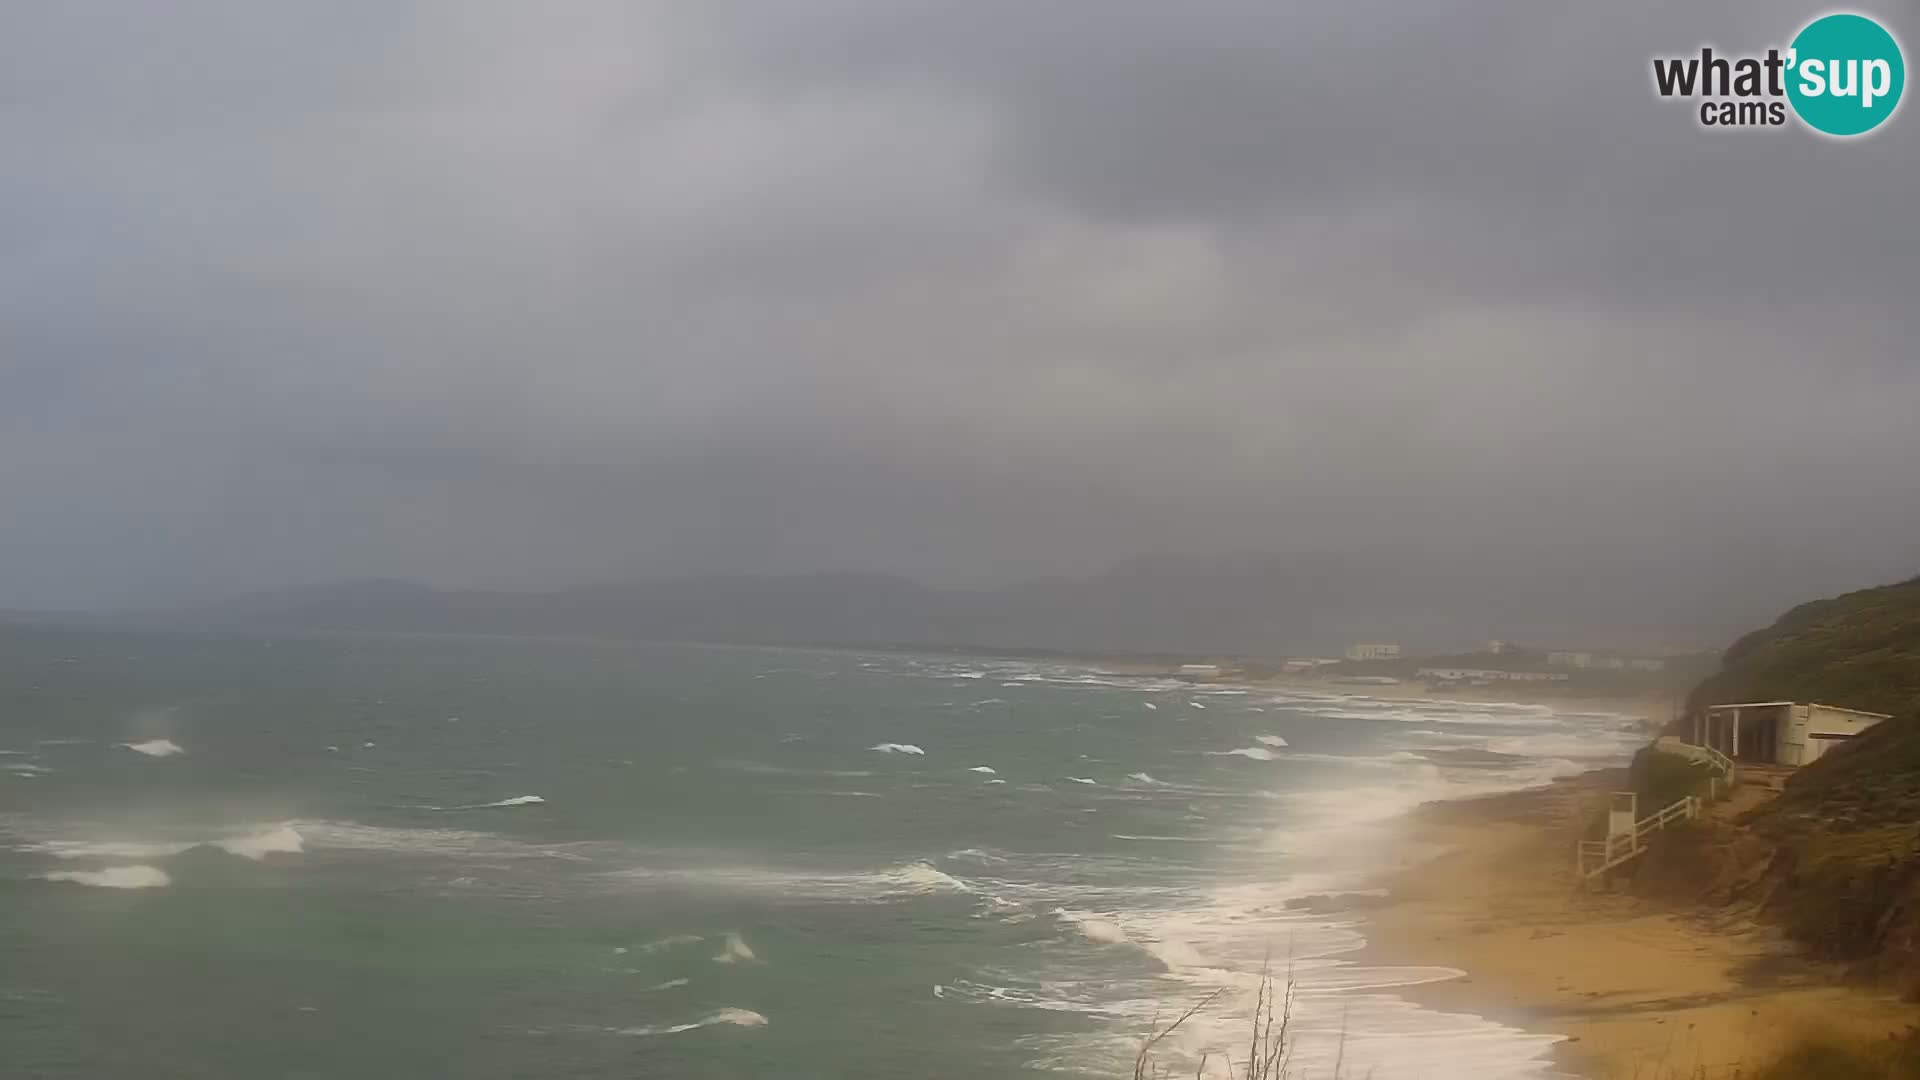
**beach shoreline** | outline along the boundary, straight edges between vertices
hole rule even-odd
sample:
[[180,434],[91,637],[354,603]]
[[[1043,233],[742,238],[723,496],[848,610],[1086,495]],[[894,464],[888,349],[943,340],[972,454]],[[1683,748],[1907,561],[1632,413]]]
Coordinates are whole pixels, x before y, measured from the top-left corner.
[[1913,1004],[1841,980],[1839,971],[1804,958],[1774,930],[1744,915],[1680,910],[1625,894],[1579,889],[1573,867],[1574,844],[1587,817],[1624,779],[1624,769],[1602,769],[1523,791],[1426,805],[1404,819],[1406,850],[1427,852],[1379,881],[1387,897],[1365,911],[1367,946],[1354,958],[1361,963],[1414,963],[1459,969],[1465,976],[1402,989],[1406,999],[1443,1011],[1478,1014],[1528,1031],[1565,1036],[1554,1057],[1570,1074],[1600,1080],[1726,1080],[1748,1074],[1796,1039],[1814,1032],[1865,1041],[1903,1032],[1920,1017]]

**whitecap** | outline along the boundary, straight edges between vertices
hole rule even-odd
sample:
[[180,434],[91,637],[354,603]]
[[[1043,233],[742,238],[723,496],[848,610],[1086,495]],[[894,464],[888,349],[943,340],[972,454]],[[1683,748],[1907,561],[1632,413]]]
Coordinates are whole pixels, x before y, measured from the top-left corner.
[[51,840],[32,845],[30,849],[61,859],[146,859],[172,857],[196,847],[198,843],[123,841]]
[[1054,915],[1076,927],[1087,941],[1099,944],[1125,944],[1131,941],[1125,931],[1116,921],[1066,909],[1056,909]]
[[183,747],[169,739],[161,738],[137,743],[121,743],[117,745],[151,757],[166,757],[186,753]]
[[972,767],[967,771],[984,774],[995,774],[997,770],[989,766],[978,766]]
[[640,1027],[617,1029],[618,1034],[638,1036],[653,1036],[679,1033],[717,1025],[730,1025],[746,1027],[765,1026],[769,1021],[764,1015],[750,1010],[729,1007],[721,1009],[698,1020],[681,1024],[657,1027]]
[[257,861],[263,861],[268,854],[281,853],[295,854],[303,851],[303,839],[297,831],[289,826],[283,825],[237,837],[214,842],[215,846],[231,854]]
[[725,935],[722,952],[712,958],[714,962],[724,964],[747,963],[757,962],[757,956],[742,936],[736,932],[730,932]]
[[638,992],[645,993],[655,993],[682,987],[690,984],[690,980],[686,978],[677,978],[643,988]]
[[1076,777],[1068,777],[1064,778],[1073,782],[1085,785],[1093,785],[1098,784],[1096,780],[1090,778]]
[[42,875],[45,880],[56,882],[67,882],[91,886],[121,889],[134,889],[164,887],[171,884],[171,878],[164,870],[148,865],[109,867],[98,871],[57,871]]
[[1286,747],[1290,744],[1283,738],[1276,735],[1256,735],[1255,741],[1264,745],[1272,747]]
[[540,804],[546,801],[542,796],[534,795],[523,795],[488,803],[451,807],[436,807],[431,809],[449,812],[456,811],[512,807],[516,806]]
[[1276,756],[1273,752],[1265,747],[1256,746],[1241,748],[1223,752],[1207,752],[1212,756],[1239,756],[1254,760],[1265,761],[1275,760]]
[[1152,702],[1144,701],[1141,703],[1147,710],[1154,711],[1158,711],[1158,705]]
[[1133,774],[1129,774],[1127,778],[1142,784],[1153,785],[1161,785],[1165,782],[1156,779],[1144,772],[1137,772]]
[[871,746],[869,750],[885,753],[900,753],[918,756],[922,756],[926,753],[921,747],[911,744],[885,742]]
[[644,943],[636,948],[643,954],[652,954],[683,946],[701,943],[706,938],[696,935],[672,935]]

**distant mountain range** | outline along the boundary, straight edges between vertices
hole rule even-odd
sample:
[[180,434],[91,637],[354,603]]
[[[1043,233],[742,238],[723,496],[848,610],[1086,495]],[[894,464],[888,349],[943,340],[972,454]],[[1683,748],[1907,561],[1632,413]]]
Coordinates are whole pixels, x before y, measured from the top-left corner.
[[706,577],[537,591],[450,590],[393,580],[367,580],[263,592],[185,616],[196,622],[290,629],[602,636],[730,643],[927,646],[1168,655],[1264,655],[1324,652],[1358,640],[1395,641],[1417,650],[1474,646],[1490,637],[1552,643],[1652,648],[1726,639],[1754,622],[1730,597],[1752,604],[1784,606],[1776,591],[1747,593],[1724,582],[1666,581],[1644,572],[1626,589],[1613,580],[1503,561],[1467,565],[1329,553],[1320,555],[1140,560],[1085,577],[1056,577],[985,589],[936,588],[893,576],[850,573]]

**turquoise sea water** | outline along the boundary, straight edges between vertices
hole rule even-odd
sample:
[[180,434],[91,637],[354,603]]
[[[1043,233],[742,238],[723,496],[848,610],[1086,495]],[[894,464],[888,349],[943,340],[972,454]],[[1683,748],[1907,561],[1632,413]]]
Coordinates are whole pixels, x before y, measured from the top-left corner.
[[1126,1076],[1141,1032],[1219,986],[1228,992],[1166,1047],[1169,1063],[1243,1042],[1242,1018],[1264,958],[1293,969],[1300,995],[1296,1064],[1310,1077],[1341,1053],[1356,1076],[1490,1079],[1547,1076],[1548,1041],[1485,1019],[1424,1011],[1393,990],[1454,972],[1354,964],[1365,915],[1306,915],[1287,900],[1356,886],[1407,851],[1395,843],[1395,816],[1423,800],[1521,786],[1622,757],[1635,740],[1620,716],[1555,714],[1543,707],[1385,701],[1195,686],[1048,663],[894,654],[507,639],[280,637],[7,629],[0,632],[0,1074],[9,1077],[613,1078]]

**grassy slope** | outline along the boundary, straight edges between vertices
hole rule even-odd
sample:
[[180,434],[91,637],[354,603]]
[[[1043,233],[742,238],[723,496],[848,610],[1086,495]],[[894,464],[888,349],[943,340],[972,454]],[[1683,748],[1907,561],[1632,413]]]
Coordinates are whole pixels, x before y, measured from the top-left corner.
[[1693,691],[1691,707],[1729,701],[1787,699],[1887,712],[1895,718],[1794,774],[1782,795],[1735,824],[1708,822],[1682,833],[1650,859],[1638,885],[1646,889],[1757,909],[1817,955],[1920,991],[1920,578],[1801,605],[1767,628],[1742,637],[1726,653],[1721,670]]
[[1699,707],[1720,702],[1767,700],[1817,701],[1838,706],[1903,715],[1920,715],[1920,577],[1905,582],[1854,592],[1801,605],[1788,612],[1769,627],[1743,636],[1726,651],[1720,671],[1703,681],[1690,697],[1690,707]]

